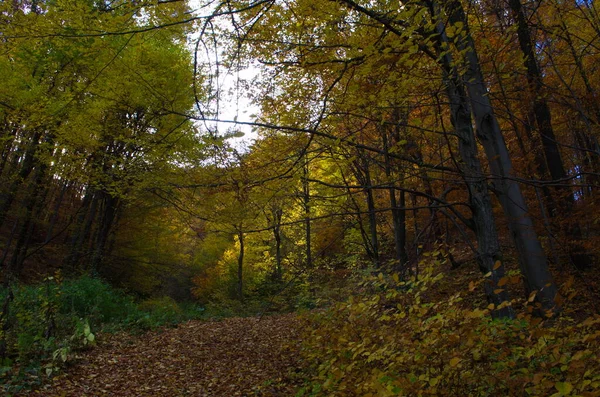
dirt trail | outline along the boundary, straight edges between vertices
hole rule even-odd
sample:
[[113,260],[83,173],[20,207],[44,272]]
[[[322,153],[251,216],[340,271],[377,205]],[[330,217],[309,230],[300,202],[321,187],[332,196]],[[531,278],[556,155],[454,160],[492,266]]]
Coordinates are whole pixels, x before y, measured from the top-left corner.
[[214,322],[189,321],[174,328],[151,332],[141,336],[123,335],[113,335],[100,345],[82,356],[81,360],[62,375],[54,379],[53,383],[29,394],[47,396],[268,396],[294,396],[294,383],[290,376],[297,364],[297,341],[300,324],[294,314],[259,318],[232,318]]

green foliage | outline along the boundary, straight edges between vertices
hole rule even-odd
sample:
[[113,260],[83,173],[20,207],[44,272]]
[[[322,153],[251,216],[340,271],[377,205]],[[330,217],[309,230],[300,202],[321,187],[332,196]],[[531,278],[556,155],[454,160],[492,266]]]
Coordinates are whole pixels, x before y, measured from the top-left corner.
[[63,296],[61,300],[61,312],[67,314],[73,318],[86,318],[93,327],[108,323],[116,323],[121,322],[135,314],[137,307],[132,297],[125,294],[125,292],[114,288],[100,279],[87,276],[82,277],[74,280],[68,280],[63,283],[62,288]]
[[195,304],[187,303],[179,304],[173,299],[169,297],[161,297],[145,300],[138,305],[139,311],[128,320],[133,323],[133,329],[150,329],[166,325],[174,325],[180,322],[192,319],[197,319],[205,317],[205,309]]
[[[10,304],[8,318],[3,319],[10,324],[5,334],[0,334],[0,340],[6,344],[7,358],[0,365],[0,375],[6,382],[5,391],[16,391],[25,385],[39,382],[44,374],[49,377],[54,374],[72,358],[78,350],[86,349],[96,344],[98,331],[109,332],[121,330],[132,331],[142,331],[166,325],[172,325],[189,319],[203,317],[204,310],[193,304],[180,305],[171,298],[167,297],[149,299],[137,304],[133,297],[99,279],[86,276],[62,282],[59,276],[47,278],[41,285],[21,285],[13,288],[14,298]],[[4,302],[9,292],[3,288],[0,292],[0,300]]]
[[[297,395],[329,396],[458,395],[524,395],[562,396],[567,395],[597,395],[600,389],[600,317],[596,316],[579,323],[565,315],[545,323],[524,313],[513,320],[492,320],[489,314],[492,307],[469,309],[463,300],[467,293],[441,297],[434,290],[442,275],[434,276],[430,268],[418,281],[398,282],[397,276],[388,281],[382,274],[362,282],[362,292],[326,311],[307,317],[308,333],[303,350],[304,357],[311,366],[308,376],[312,379]],[[511,304],[515,307],[528,302],[514,300]]]

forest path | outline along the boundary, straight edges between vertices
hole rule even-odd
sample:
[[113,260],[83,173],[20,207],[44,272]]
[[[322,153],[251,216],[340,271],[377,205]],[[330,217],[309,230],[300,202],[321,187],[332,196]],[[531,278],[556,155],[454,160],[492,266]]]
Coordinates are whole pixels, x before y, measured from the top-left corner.
[[264,317],[232,318],[212,322],[191,321],[181,324],[176,328],[167,328],[137,336],[124,334],[112,335],[94,349],[84,354],[79,362],[46,386],[30,395],[57,396],[288,396],[294,396],[294,381],[289,377],[296,367],[300,322],[294,314]]

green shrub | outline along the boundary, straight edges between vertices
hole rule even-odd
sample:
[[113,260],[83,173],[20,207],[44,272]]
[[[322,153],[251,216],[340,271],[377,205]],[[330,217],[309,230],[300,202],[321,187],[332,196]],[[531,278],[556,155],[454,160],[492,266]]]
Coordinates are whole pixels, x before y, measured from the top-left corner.
[[170,325],[175,324],[187,318],[186,314],[177,303],[175,300],[169,297],[158,297],[149,299],[142,302],[138,305],[140,312],[136,319],[137,326],[143,329],[148,329],[164,325]]
[[179,306],[175,300],[170,297],[164,296],[166,297],[161,297],[148,299],[142,302],[138,305],[139,309],[150,312],[157,312],[170,313],[179,315],[182,314],[182,310]]
[[[0,362],[0,378],[5,388],[0,387],[0,391],[9,392],[17,391],[26,384],[40,381],[42,374],[51,375],[57,372],[71,357],[73,351],[89,347],[95,343],[97,331],[109,332],[119,330],[142,331],[165,325],[171,325],[188,319],[203,317],[203,311],[195,304],[180,305],[171,298],[167,297],[149,299],[138,305],[133,298],[121,290],[117,289],[100,279],[84,276],[76,279],[61,281],[59,277],[49,277],[43,283],[36,285],[17,285],[12,288],[13,298],[9,306],[9,313],[0,326],[0,342],[6,345],[6,356]],[[0,288],[0,302],[4,303],[8,294],[8,290]],[[1,331],[6,324],[6,332]]]
[[107,323],[117,323],[122,321],[135,314],[138,309],[133,298],[122,291],[111,286],[107,283],[100,279],[84,276],[77,279],[67,280],[61,286],[62,293],[61,306],[61,312],[76,318],[86,318],[92,326],[98,326]]

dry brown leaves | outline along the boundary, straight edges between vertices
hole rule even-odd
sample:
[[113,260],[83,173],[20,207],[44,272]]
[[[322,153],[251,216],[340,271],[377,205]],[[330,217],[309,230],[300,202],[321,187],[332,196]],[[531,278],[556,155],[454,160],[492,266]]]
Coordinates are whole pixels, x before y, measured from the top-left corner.
[[163,329],[140,336],[124,335],[112,335],[107,341],[83,356],[77,365],[67,370],[64,374],[53,379],[52,383],[29,394],[48,396],[234,396],[294,396],[293,374],[297,364],[297,340],[301,324],[293,314],[261,318],[233,318],[212,322],[190,321],[172,329]]

